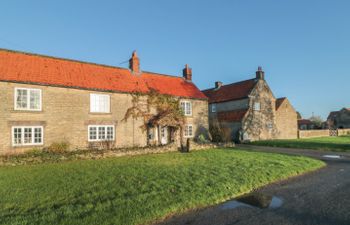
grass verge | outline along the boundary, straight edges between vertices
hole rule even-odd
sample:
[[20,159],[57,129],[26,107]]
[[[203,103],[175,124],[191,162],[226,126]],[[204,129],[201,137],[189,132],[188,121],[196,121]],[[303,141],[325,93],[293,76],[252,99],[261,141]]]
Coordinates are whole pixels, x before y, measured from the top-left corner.
[[150,222],[170,214],[184,211],[193,208],[215,204],[275,181],[283,179],[317,169],[324,166],[323,162],[305,157],[227,149],[217,149],[192,152],[187,154],[175,153],[156,154],[133,157],[125,157],[96,160],[85,160],[60,163],[18,166],[14,167],[0,167],[0,224],[141,224]]
[[344,152],[349,151],[350,153],[350,136],[340,136],[336,137],[327,137],[311,138],[303,139],[281,140],[272,140],[256,141],[249,144],[261,146],[280,147],[293,148],[306,149],[323,150],[327,151]]

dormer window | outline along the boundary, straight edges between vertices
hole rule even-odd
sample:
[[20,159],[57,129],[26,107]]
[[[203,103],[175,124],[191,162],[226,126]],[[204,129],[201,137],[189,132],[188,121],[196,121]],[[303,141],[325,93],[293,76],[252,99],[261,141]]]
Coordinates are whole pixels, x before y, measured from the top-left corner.
[[260,102],[255,102],[254,105],[253,109],[255,110],[253,111],[260,111],[261,107]]
[[181,108],[184,113],[185,116],[191,116],[192,114],[192,103],[189,101],[183,101],[179,104],[181,104]]

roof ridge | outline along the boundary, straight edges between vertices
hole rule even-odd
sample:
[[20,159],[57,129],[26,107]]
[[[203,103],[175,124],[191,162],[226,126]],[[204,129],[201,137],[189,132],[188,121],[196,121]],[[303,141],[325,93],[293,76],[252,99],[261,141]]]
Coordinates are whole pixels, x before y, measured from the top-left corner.
[[[0,48],[0,51],[4,51],[18,54],[22,54],[31,56],[35,56],[45,58],[53,59],[71,62],[80,63],[97,66],[101,66],[111,68],[126,70],[130,70],[127,68],[110,65],[100,63],[96,63],[87,61],[73,59],[47,55],[29,52],[14,50],[2,48]],[[172,75],[154,72],[146,71],[140,71],[143,73],[148,73],[156,75],[167,76],[179,78],[181,78],[181,77],[176,75]]]
[[[251,78],[253,79],[249,79],[237,82],[226,84],[223,85],[219,88],[221,89],[223,87],[231,86],[232,85],[239,84],[249,81],[256,80],[256,78]],[[215,86],[214,88],[210,88],[202,90],[203,91],[207,91],[216,89]]]
[[80,60],[73,59],[60,57],[47,55],[35,53],[22,51],[8,49],[0,48],[0,51],[4,51],[13,53],[39,57],[53,59],[59,60],[72,62],[79,63],[87,64],[91,65],[107,67],[112,68],[122,69],[125,70],[130,70],[128,69],[123,67],[119,67],[105,64],[91,62]]

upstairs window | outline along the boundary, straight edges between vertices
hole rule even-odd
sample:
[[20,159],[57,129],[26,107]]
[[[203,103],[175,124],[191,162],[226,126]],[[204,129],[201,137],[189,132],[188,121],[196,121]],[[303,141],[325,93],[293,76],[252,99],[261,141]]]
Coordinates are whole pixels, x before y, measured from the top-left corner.
[[95,141],[109,141],[114,140],[114,126],[112,125],[90,125],[88,129],[89,131],[88,137],[90,142]]
[[255,102],[254,105],[254,111],[260,111],[261,105],[260,107],[260,102]]
[[12,140],[13,146],[21,146],[38,145],[42,145],[43,143],[43,127],[41,126],[24,126],[20,127],[12,127]]
[[211,112],[215,113],[216,111],[216,104],[212,104],[211,107]]
[[109,95],[97,94],[90,94],[90,112],[95,113],[110,113],[110,97]]
[[181,104],[182,111],[183,111],[185,116],[191,116],[192,114],[192,103],[189,101],[182,101]]
[[191,125],[186,125],[184,131],[184,136],[187,137],[193,137],[193,126]]
[[41,111],[42,103],[42,97],[41,90],[39,89],[19,88],[15,88],[15,110],[24,110],[37,111]]

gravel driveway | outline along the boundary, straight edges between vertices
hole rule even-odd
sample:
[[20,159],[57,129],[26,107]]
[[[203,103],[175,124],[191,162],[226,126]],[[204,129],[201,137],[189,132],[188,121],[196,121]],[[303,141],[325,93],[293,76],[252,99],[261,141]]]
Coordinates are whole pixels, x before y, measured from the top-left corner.
[[[327,152],[312,150],[306,150],[240,145],[238,149],[253,149],[257,151],[273,152],[302,155],[320,159],[327,163],[327,167],[311,173],[284,181],[267,186],[259,190],[260,193],[274,196],[283,202],[280,207],[263,209],[243,204],[239,204],[235,208],[226,207],[225,203],[202,209],[191,211],[182,215],[175,215],[158,224],[177,225],[220,225],[247,224],[251,225],[272,224],[281,225],[286,224],[327,224],[331,225],[350,224],[350,153],[343,153]],[[340,156],[340,158],[335,158],[334,154]],[[323,156],[330,155],[327,157]]]

